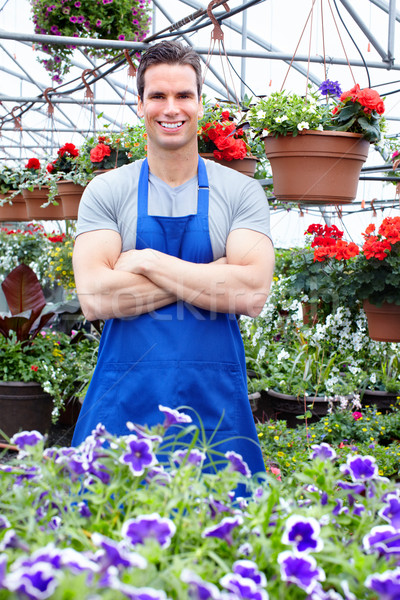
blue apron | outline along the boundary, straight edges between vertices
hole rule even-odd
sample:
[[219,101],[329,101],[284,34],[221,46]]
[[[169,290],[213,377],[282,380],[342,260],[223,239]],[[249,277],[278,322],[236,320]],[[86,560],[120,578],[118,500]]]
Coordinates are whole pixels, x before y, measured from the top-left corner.
[[[211,443],[218,452],[233,450],[242,455],[253,473],[265,471],[248,397],[245,358],[243,344],[235,315],[206,311],[180,300],[155,311],[129,319],[111,319],[106,321],[101,338],[97,365],[79,416],[73,438],[73,445],[81,443],[100,421],[111,434],[121,435],[128,434],[127,421],[150,426],[163,422],[163,416],[158,407],[159,403],[174,409],[189,405],[193,410],[184,410],[197,423],[196,413],[200,416],[206,435],[210,437],[223,417]],[[208,178],[204,162],[199,156],[198,173],[198,200],[197,213],[181,217],[152,216],[148,214],[148,163],[145,159],[141,168],[138,191],[137,249],[151,248],[193,263],[210,263],[213,259],[208,220],[209,198]]]

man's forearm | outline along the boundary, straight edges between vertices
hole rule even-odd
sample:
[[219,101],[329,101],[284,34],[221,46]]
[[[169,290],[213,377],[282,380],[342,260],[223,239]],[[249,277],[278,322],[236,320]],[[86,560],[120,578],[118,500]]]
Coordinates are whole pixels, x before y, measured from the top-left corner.
[[90,281],[82,282],[77,286],[78,296],[83,312],[88,320],[131,317],[156,310],[177,301],[174,294],[161,288],[143,275],[105,269],[100,273],[94,273]]

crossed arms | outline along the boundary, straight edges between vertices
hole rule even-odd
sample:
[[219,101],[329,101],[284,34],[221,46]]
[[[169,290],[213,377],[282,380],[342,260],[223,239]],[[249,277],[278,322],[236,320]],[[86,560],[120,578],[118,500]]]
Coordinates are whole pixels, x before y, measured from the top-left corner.
[[236,229],[229,234],[226,247],[226,257],[207,264],[192,263],[151,249],[133,250],[121,253],[121,239],[119,234],[111,230],[99,230],[79,235],[75,244],[73,261],[77,291],[82,310],[88,320],[130,317],[153,311],[178,300],[183,300],[197,307],[218,312],[244,314],[254,317],[260,313],[265,303],[272,280],[274,264],[274,252],[270,238],[260,233],[246,229]]

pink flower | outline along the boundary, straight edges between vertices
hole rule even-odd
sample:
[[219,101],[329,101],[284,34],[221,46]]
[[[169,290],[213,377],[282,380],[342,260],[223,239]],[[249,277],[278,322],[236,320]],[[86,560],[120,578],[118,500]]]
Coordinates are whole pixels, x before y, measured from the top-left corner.
[[355,420],[358,420],[362,418],[363,416],[361,412],[355,411],[357,412],[353,412],[352,415]]

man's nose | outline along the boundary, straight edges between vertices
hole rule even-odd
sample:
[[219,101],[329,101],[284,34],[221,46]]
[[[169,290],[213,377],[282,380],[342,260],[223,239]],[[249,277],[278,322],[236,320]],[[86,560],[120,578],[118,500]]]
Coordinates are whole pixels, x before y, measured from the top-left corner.
[[179,111],[179,107],[176,99],[171,97],[166,99],[165,110],[166,114],[177,114]]

